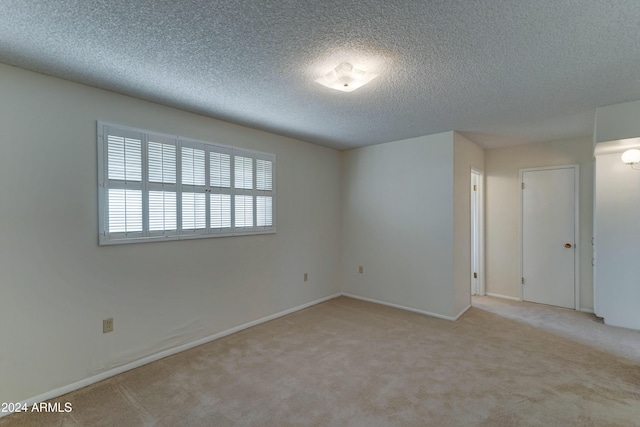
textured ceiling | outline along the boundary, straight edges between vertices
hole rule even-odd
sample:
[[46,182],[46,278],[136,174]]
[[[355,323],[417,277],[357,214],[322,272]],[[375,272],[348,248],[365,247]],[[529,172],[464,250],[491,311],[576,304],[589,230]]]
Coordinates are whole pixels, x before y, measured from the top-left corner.
[[[1,0],[0,5],[0,62],[122,93],[228,121],[332,147],[351,148],[452,130],[460,131],[487,148],[513,144],[591,135],[596,107],[640,99],[640,1],[564,0],[480,0],[382,1],[378,0],[305,2],[292,0],[228,1],[179,0]],[[381,75],[366,86],[350,93],[336,92],[313,81],[345,60],[363,66]]]

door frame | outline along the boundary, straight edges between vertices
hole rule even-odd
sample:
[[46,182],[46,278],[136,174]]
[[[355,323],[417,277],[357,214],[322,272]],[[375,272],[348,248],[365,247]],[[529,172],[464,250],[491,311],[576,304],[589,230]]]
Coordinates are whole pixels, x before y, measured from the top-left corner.
[[[470,292],[472,293],[473,285],[474,261],[476,261],[475,257],[477,257],[478,275],[476,283],[476,295],[482,296],[485,295],[485,275],[484,260],[485,256],[484,252],[485,248],[484,233],[484,171],[472,167],[470,173],[470,185],[474,186],[474,175],[477,176],[477,190],[475,191],[477,198],[477,207],[478,245],[474,248],[473,241],[474,243],[473,234],[471,236],[471,271],[472,275],[470,279]],[[475,228],[473,227],[474,215],[473,209],[474,203],[473,204],[474,192],[471,186],[470,198],[471,214],[471,234]]]
[[[579,290],[580,286],[579,267],[579,207],[579,164],[564,165],[519,169],[518,192],[518,196],[519,216],[518,220],[519,234],[519,259],[520,261],[519,272],[521,279],[523,276],[523,247],[524,243],[523,238],[523,194],[522,192],[523,176],[525,172],[530,172],[563,169],[574,169],[574,266],[574,310],[579,310],[580,305]],[[523,301],[524,292],[523,285],[520,281],[520,300]]]

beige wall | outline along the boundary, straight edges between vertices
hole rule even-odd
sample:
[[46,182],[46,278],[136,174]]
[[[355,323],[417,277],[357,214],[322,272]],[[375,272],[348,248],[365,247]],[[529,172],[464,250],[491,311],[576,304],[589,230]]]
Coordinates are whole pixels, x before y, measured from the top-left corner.
[[521,297],[519,269],[519,228],[518,215],[519,169],[526,168],[572,164],[580,164],[579,193],[580,224],[578,249],[579,251],[580,309],[593,310],[593,269],[591,263],[593,251],[591,241],[593,234],[593,190],[594,170],[593,147],[592,139],[587,137],[577,139],[521,145],[485,151],[486,212],[486,293],[517,298]]
[[472,273],[471,268],[471,168],[484,171],[484,150],[458,133],[454,133],[454,258],[454,290],[455,312],[459,313],[471,304],[470,282]]
[[[230,124],[143,101],[0,64],[0,269],[0,403],[29,398],[155,353],[339,292],[340,225],[340,155],[338,151]],[[277,234],[270,235],[219,238],[109,246],[98,246],[96,119],[124,125],[269,152],[277,154]],[[102,319],[114,316],[115,332],[102,335]],[[309,282],[303,282],[303,273],[309,273]]]
[[[415,309],[450,318],[456,314],[453,297],[453,132],[438,134],[350,150],[343,153],[343,195],[342,286],[345,293]],[[364,274],[358,274],[358,265],[364,265]]]

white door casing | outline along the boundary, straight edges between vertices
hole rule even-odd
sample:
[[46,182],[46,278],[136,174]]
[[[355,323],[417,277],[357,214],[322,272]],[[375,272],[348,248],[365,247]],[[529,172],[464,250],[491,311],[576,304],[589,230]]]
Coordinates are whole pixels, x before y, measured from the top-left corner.
[[578,300],[577,248],[578,224],[578,165],[569,165],[546,168],[526,169],[520,170],[521,194],[520,212],[521,238],[521,278],[522,300],[576,309]]
[[485,295],[484,278],[484,229],[483,200],[483,172],[472,168],[471,171],[471,263],[471,295]]

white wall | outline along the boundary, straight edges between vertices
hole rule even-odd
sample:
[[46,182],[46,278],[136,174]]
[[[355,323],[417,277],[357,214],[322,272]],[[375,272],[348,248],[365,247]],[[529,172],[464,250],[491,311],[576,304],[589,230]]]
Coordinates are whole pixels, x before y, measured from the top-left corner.
[[603,318],[606,324],[636,329],[640,329],[640,281],[638,271],[638,254],[640,254],[640,171],[635,170],[621,162],[621,153],[630,148],[640,148],[640,101],[597,108],[595,141],[596,169],[595,240],[596,244],[595,293],[595,313]]
[[471,283],[471,185],[471,169],[484,170],[484,150],[458,133],[453,133],[454,147],[454,230],[454,291],[455,313],[459,313],[471,305],[471,295],[470,291]]
[[593,196],[594,164],[591,138],[579,138],[570,140],[555,141],[513,146],[485,151],[486,209],[486,293],[494,294],[517,298],[521,297],[519,266],[520,249],[519,245],[518,216],[519,212],[518,195],[520,189],[518,169],[569,164],[580,164],[579,193],[580,223],[578,249],[579,253],[580,309],[593,310],[593,269],[591,264],[593,251],[591,240],[593,236]]
[[596,109],[594,142],[598,143],[631,138],[635,138],[640,136],[640,122],[637,117],[640,117],[640,100],[631,102],[613,105]]
[[[345,293],[407,307],[449,317],[456,315],[453,296],[453,132],[438,134],[350,150],[343,153],[343,253],[342,286]],[[364,274],[358,274],[358,265],[364,265]]]
[[[222,122],[151,103],[2,65],[0,69],[0,403],[29,398],[143,357],[296,306],[339,292],[340,224],[340,153],[334,150]],[[96,119],[146,129],[275,153],[277,157],[277,234],[269,235],[123,245],[97,246],[97,182]],[[102,335],[102,319],[114,316],[115,332]],[[309,273],[309,282],[302,282],[304,272]]]
[[640,172],[632,169],[621,161],[619,153],[598,156],[596,160],[596,213],[596,314],[604,318],[606,324],[636,329],[640,329],[640,275],[638,271],[640,248]]

